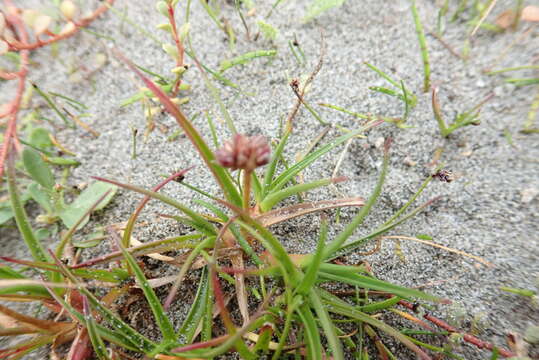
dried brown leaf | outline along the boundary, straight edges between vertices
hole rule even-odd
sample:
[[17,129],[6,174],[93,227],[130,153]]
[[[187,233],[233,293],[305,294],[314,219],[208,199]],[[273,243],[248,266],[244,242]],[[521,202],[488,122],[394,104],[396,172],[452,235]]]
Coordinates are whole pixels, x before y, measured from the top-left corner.
[[315,202],[303,203],[281,208],[267,212],[255,218],[258,221],[265,227],[267,227],[293,218],[305,215],[330,209],[353,206],[363,206],[365,203],[364,199],[360,197],[353,197],[349,198],[345,198],[332,200],[327,200]]
[[508,29],[514,22],[515,18],[515,12],[511,9],[507,9],[498,15],[495,21],[495,24],[500,27],[504,29]]

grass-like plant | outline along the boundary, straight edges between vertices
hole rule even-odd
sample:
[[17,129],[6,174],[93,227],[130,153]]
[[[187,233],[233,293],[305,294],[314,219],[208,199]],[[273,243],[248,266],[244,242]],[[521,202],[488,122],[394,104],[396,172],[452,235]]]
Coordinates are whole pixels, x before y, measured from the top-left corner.
[[[65,311],[71,316],[72,322],[40,324],[47,330],[30,343],[20,343],[3,352],[5,358],[16,359],[22,354],[48,343],[57,346],[55,339],[61,334],[68,333],[63,341],[72,341],[71,351],[81,351],[82,344],[91,345],[98,359],[110,359],[127,351],[135,351],[157,359],[211,358],[236,350],[242,358],[255,359],[265,353],[278,360],[284,353],[299,354],[311,359],[333,358],[344,359],[346,353],[355,352],[367,357],[367,348],[363,347],[364,336],[373,338],[381,357],[395,357],[376,334],[381,332],[393,337],[424,359],[431,359],[425,349],[455,356],[446,349],[423,343],[383,322],[375,314],[390,310],[421,323],[417,318],[394,309],[397,305],[412,306],[409,301],[445,302],[444,300],[414,289],[406,288],[377,279],[367,267],[335,263],[331,260],[345,255],[410,218],[429,205],[432,200],[412,210],[408,209],[433,178],[429,176],[409,202],[380,227],[360,239],[349,240],[371,210],[380,194],[389,166],[390,140],[385,143],[382,169],[377,183],[369,199],[348,198],[276,207],[283,199],[344,179],[328,179],[290,186],[293,178],[319,158],[347,140],[383,123],[379,120],[367,122],[363,127],[341,136],[307,155],[303,159],[279,172],[283,152],[293,131],[289,122],[273,154],[262,136],[248,137],[238,133],[219,150],[211,149],[197,130],[165,93],[125,58],[118,54],[144,82],[183,129],[221,189],[221,194],[207,194],[207,200],[197,202],[208,210],[210,214],[194,212],[187,204],[159,193],[160,189],[174,179],[188,180],[188,169],[172,175],[151,190],[102,178],[95,179],[146,195],[126,224],[122,237],[112,228],[107,229],[120,250],[83,263],[65,264],[58,259],[73,232],[68,233],[55,253],[47,252],[35,237],[17,197],[12,164],[8,168],[10,191],[17,223],[34,257],[34,262],[4,259],[42,269],[47,282],[34,282],[25,287],[13,288],[15,281],[4,287],[2,298],[45,302]],[[328,239],[328,224],[322,220],[317,249],[311,254],[289,254],[270,229],[272,225],[294,218],[342,206],[361,207],[348,225],[332,239]],[[149,339],[120,318],[108,305],[129,289],[125,287],[98,296],[87,287],[84,278],[117,283],[133,275],[147,301],[161,334],[159,341]],[[131,238],[137,218],[145,205],[152,197],[175,208],[183,215],[174,218],[193,228],[190,234],[132,247]],[[142,255],[154,256],[166,250],[189,249],[166,299],[157,296],[154,287],[168,283],[171,279],[147,279],[136,258]],[[174,324],[167,313],[184,278],[195,262],[203,268],[195,298],[183,325]],[[1,307],[1,312],[28,326],[25,330],[10,329],[5,335],[36,333],[30,318]],[[356,299],[347,300],[326,289],[327,282],[355,288]],[[237,308],[232,312],[223,289],[223,280],[234,286]],[[122,260],[112,271],[94,270],[93,265]],[[20,279],[21,274],[3,266],[3,276]],[[348,322],[359,332],[350,338],[345,336]],[[229,169],[241,171],[243,180],[238,184]],[[222,328],[214,320],[214,308],[221,320]],[[253,298],[259,310],[251,311]],[[266,165],[264,174],[255,170]],[[239,314],[241,322],[234,318],[232,314]],[[472,337],[468,341],[480,341]]]
[[432,107],[434,115],[443,138],[448,137],[453,132],[459,128],[472,125],[476,126],[480,125],[480,113],[482,106],[492,98],[495,94],[490,94],[482,100],[471,109],[457,114],[456,115],[452,123],[447,124],[443,118],[441,107],[438,98],[438,88],[432,88]]

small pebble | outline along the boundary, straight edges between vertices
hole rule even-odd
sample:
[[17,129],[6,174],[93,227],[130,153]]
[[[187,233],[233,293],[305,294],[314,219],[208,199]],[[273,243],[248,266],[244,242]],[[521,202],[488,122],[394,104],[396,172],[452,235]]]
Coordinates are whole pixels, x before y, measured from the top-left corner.
[[530,203],[539,193],[539,190],[536,188],[528,188],[521,191],[521,202],[524,204]]

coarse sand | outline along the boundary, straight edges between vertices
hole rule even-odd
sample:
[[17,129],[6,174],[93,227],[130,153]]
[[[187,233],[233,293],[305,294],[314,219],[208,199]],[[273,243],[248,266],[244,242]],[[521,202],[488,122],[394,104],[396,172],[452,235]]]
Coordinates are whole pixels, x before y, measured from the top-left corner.
[[[301,21],[309,1],[283,1],[265,21],[280,30],[274,43],[261,37],[250,42],[231,1],[221,1],[222,16],[229,20],[238,38],[232,51],[223,32],[211,21],[198,1],[193,1],[190,28],[193,47],[202,62],[215,70],[222,60],[255,50],[278,49],[277,57],[256,59],[228,70],[223,75],[240,86],[241,92],[214,82],[239,132],[264,135],[271,139],[278,138],[279,124],[297,101],[288,84],[292,78],[308,76],[317,63],[321,49],[320,32],[324,35],[326,46],[323,65],[305,99],[333,126],[323,139],[323,144],[342,133],[336,126],[354,129],[361,123],[351,116],[317,105],[326,102],[357,112],[399,117],[404,113],[403,103],[397,99],[368,89],[372,86],[388,86],[384,80],[363,64],[369,62],[404,82],[418,97],[417,107],[411,109],[405,130],[388,123],[370,131],[364,139],[355,139],[349,146],[336,175],[349,177],[349,181],[305,195],[310,201],[346,196],[369,197],[381,168],[383,138],[393,137],[388,178],[379,201],[357,235],[364,234],[386,220],[407,201],[434,168],[429,165],[441,150],[439,161],[456,176],[452,183],[433,182],[417,201],[423,202],[441,194],[442,199],[415,217],[391,231],[391,235],[416,236],[422,234],[431,236],[436,243],[475,255],[495,264],[489,268],[461,255],[402,239],[399,252],[394,240],[385,240],[380,251],[370,257],[350,256],[349,261],[367,260],[377,277],[408,287],[424,286],[424,291],[453,300],[453,305],[441,306],[435,312],[439,317],[456,321],[463,331],[479,330],[479,337],[505,347],[505,335],[512,331],[522,333],[528,326],[539,322],[539,311],[528,299],[499,290],[500,286],[537,290],[539,271],[539,149],[538,134],[520,134],[537,86],[516,87],[503,81],[507,75],[487,76],[483,70],[531,64],[539,54],[539,29],[523,22],[518,30],[497,34],[481,29],[472,39],[469,59],[465,61],[453,55],[433,36],[427,35],[433,85],[439,88],[440,101],[446,121],[469,109],[491,93],[495,95],[481,110],[481,125],[458,129],[447,139],[442,138],[432,112],[430,93],[423,93],[423,68],[415,27],[406,1],[351,0],[306,24]],[[134,94],[142,83],[110,53],[114,46],[138,65],[167,76],[175,65],[159,44],[118,15],[125,12],[129,20],[160,41],[170,41],[166,34],[154,27],[165,20],[150,1],[116,1],[117,14],[109,11],[89,28],[105,38],[86,31],[59,43],[56,57],[49,47],[33,52],[29,78],[43,89],[66,95],[85,103],[91,116],[83,119],[101,135],[95,139],[82,128],[54,130],[55,136],[67,148],[75,152],[80,163],[67,181],[73,185],[91,181],[90,176],[103,176],[149,188],[174,171],[195,164],[187,176],[188,182],[214,194],[218,189],[184,135],[170,142],[166,139],[178,128],[174,120],[166,114],[156,115],[156,128],[145,138],[146,121],[141,103],[121,108],[120,102]],[[222,115],[195,65],[185,74],[185,82],[191,85],[188,103],[181,107],[189,117],[200,114],[193,122],[210,142],[210,132],[203,111],[208,111],[215,121],[220,141],[231,137]],[[313,252],[320,217],[306,216],[273,228],[290,253]],[[145,209],[135,236],[143,242],[178,234],[185,229],[157,215],[172,212],[171,208],[152,200]],[[290,162],[325,128],[303,107],[295,120],[295,132],[285,153]],[[126,221],[141,196],[121,190],[107,209],[94,216],[88,226]],[[339,147],[303,172],[305,181],[331,176],[344,146]],[[0,229],[2,255],[27,258],[29,253],[13,227]],[[443,40],[461,52],[470,29],[465,13],[460,20],[447,24]],[[437,12],[435,1],[418,1],[420,16],[427,30],[436,28]],[[257,31],[256,21],[262,20],[274,1],[256,1],[256,14],[246,18],[253,36]],[[162,191],[187,203],[200,196],[173,182]],[[187,288],[171,315],[176,323],[180,323],[192,297]],[[464,344],[456,351],[467,359],[486,359],[489,353]],[[332,235],[351,219],[356,209],[341,210],[339,225],[331,211]],[[297,38],[308,62],[299,66],[287,43]],[[15,82],[1,82],[0,104],[12,98]],[[107,55],[108,62],[85,80],[83,68],[91,71],[97,56]],[[84,252],[87,259],[109,250],[108,241]],[[499,1],[487,21],[514,4],[510,1]],[[50,2],[23,0],[21,7],[50,8]],[[132,128],[138,128],[136,158],[132,159]],[[411,359],[415,356],[392,344],[399,359]],[[532,77],[533,71],[510,73],[510,77]],[[182,25],[185,1],[180,1],[178,22]],[[385,318],[396,326],[411,324]],[[44,116],[55,119],[53,112],[43,109]],[[173,274],[178,270],[163,268],[162,273]],[[33,104],[43,101],[36,95]],[[363,251],[375,246],[370,242]],[[515,42],[506,55],[502,53]]]

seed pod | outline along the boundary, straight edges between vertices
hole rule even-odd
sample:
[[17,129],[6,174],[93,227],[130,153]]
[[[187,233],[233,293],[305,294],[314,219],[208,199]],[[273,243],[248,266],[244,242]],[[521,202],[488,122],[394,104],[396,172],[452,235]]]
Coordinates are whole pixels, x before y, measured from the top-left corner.
[[34,23],[33,24],[33,28],[36,35],[39,35],[45,32],[48,28],[52,20],[52,18],[46,15],[38,15],[35,19]]
[[70,0],[65,0],[61,3],[60,7],[60,10],[64,17],[69,20],[72,20],[76,14],[78,10],[77,6]]

